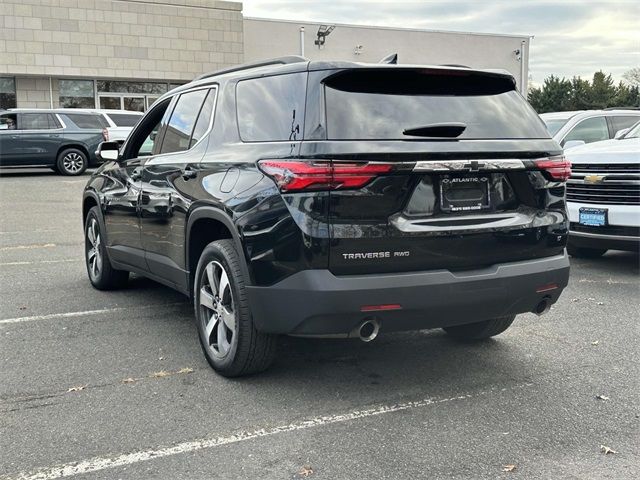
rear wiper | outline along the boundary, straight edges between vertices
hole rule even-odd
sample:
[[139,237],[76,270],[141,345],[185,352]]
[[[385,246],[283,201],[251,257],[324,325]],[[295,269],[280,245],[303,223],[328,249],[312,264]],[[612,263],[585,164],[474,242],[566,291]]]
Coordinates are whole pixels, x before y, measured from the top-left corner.
[[403,132],[404,135],[430,137],[442,137],[453,138],[457,137],[463,133],[467,126],[466,124],[457,122],[451,122],[449,123],[437,123],[406,129]]

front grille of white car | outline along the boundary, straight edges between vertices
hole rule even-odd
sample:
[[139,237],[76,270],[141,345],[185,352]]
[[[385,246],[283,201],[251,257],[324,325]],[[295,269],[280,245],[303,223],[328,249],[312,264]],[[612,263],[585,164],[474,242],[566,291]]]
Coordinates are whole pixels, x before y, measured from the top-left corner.
[[572,164],[572,174],[567,186],[567,201],[594,204],[640,205],[640,163],[630,163],[626,164]]

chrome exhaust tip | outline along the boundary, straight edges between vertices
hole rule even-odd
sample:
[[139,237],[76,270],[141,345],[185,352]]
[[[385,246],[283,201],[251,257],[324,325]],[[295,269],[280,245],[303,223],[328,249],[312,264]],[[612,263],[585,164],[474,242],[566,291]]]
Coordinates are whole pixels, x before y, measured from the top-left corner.
[[359,327],[356,329],[358,338],[364,342],[370,342],[374,340],[377,336],[379,332],[380,326],[380,321],[374,318],[368,319],[361,323]]

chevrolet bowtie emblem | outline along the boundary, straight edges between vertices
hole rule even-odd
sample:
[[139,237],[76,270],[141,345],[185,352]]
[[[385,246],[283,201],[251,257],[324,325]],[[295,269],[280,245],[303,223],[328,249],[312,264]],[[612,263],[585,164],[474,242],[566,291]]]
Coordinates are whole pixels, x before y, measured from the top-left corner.
[[471,163],[465,164],[464,163],[463,168],[467,169],[471,172],[478,172],[480,168],[484,167],[485,164],[481,162],[475,161],[477,160],[473,160],[469,162]]
[[607,177],[600,175],[587,175],[583,178],[585,183],[593,184],[602,183],[605,179]]

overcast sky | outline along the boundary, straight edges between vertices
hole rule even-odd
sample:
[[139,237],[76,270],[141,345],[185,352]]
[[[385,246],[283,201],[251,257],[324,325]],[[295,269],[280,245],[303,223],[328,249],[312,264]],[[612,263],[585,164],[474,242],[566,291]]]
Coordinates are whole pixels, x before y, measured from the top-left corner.
[[640,64],[640,1],[613,0],[609,1],[567,0],[561,1],[539,0],[486,1],[452,0],[445,1],[425,0],[400,1],[338,0],[243,0],[245,16],[307,21],[345,23],[444,30],[533,35],[530,60],[530,76],[534,84],[539,84],[549,75],[590,77],[600,68],[619,81],[624,72]]

